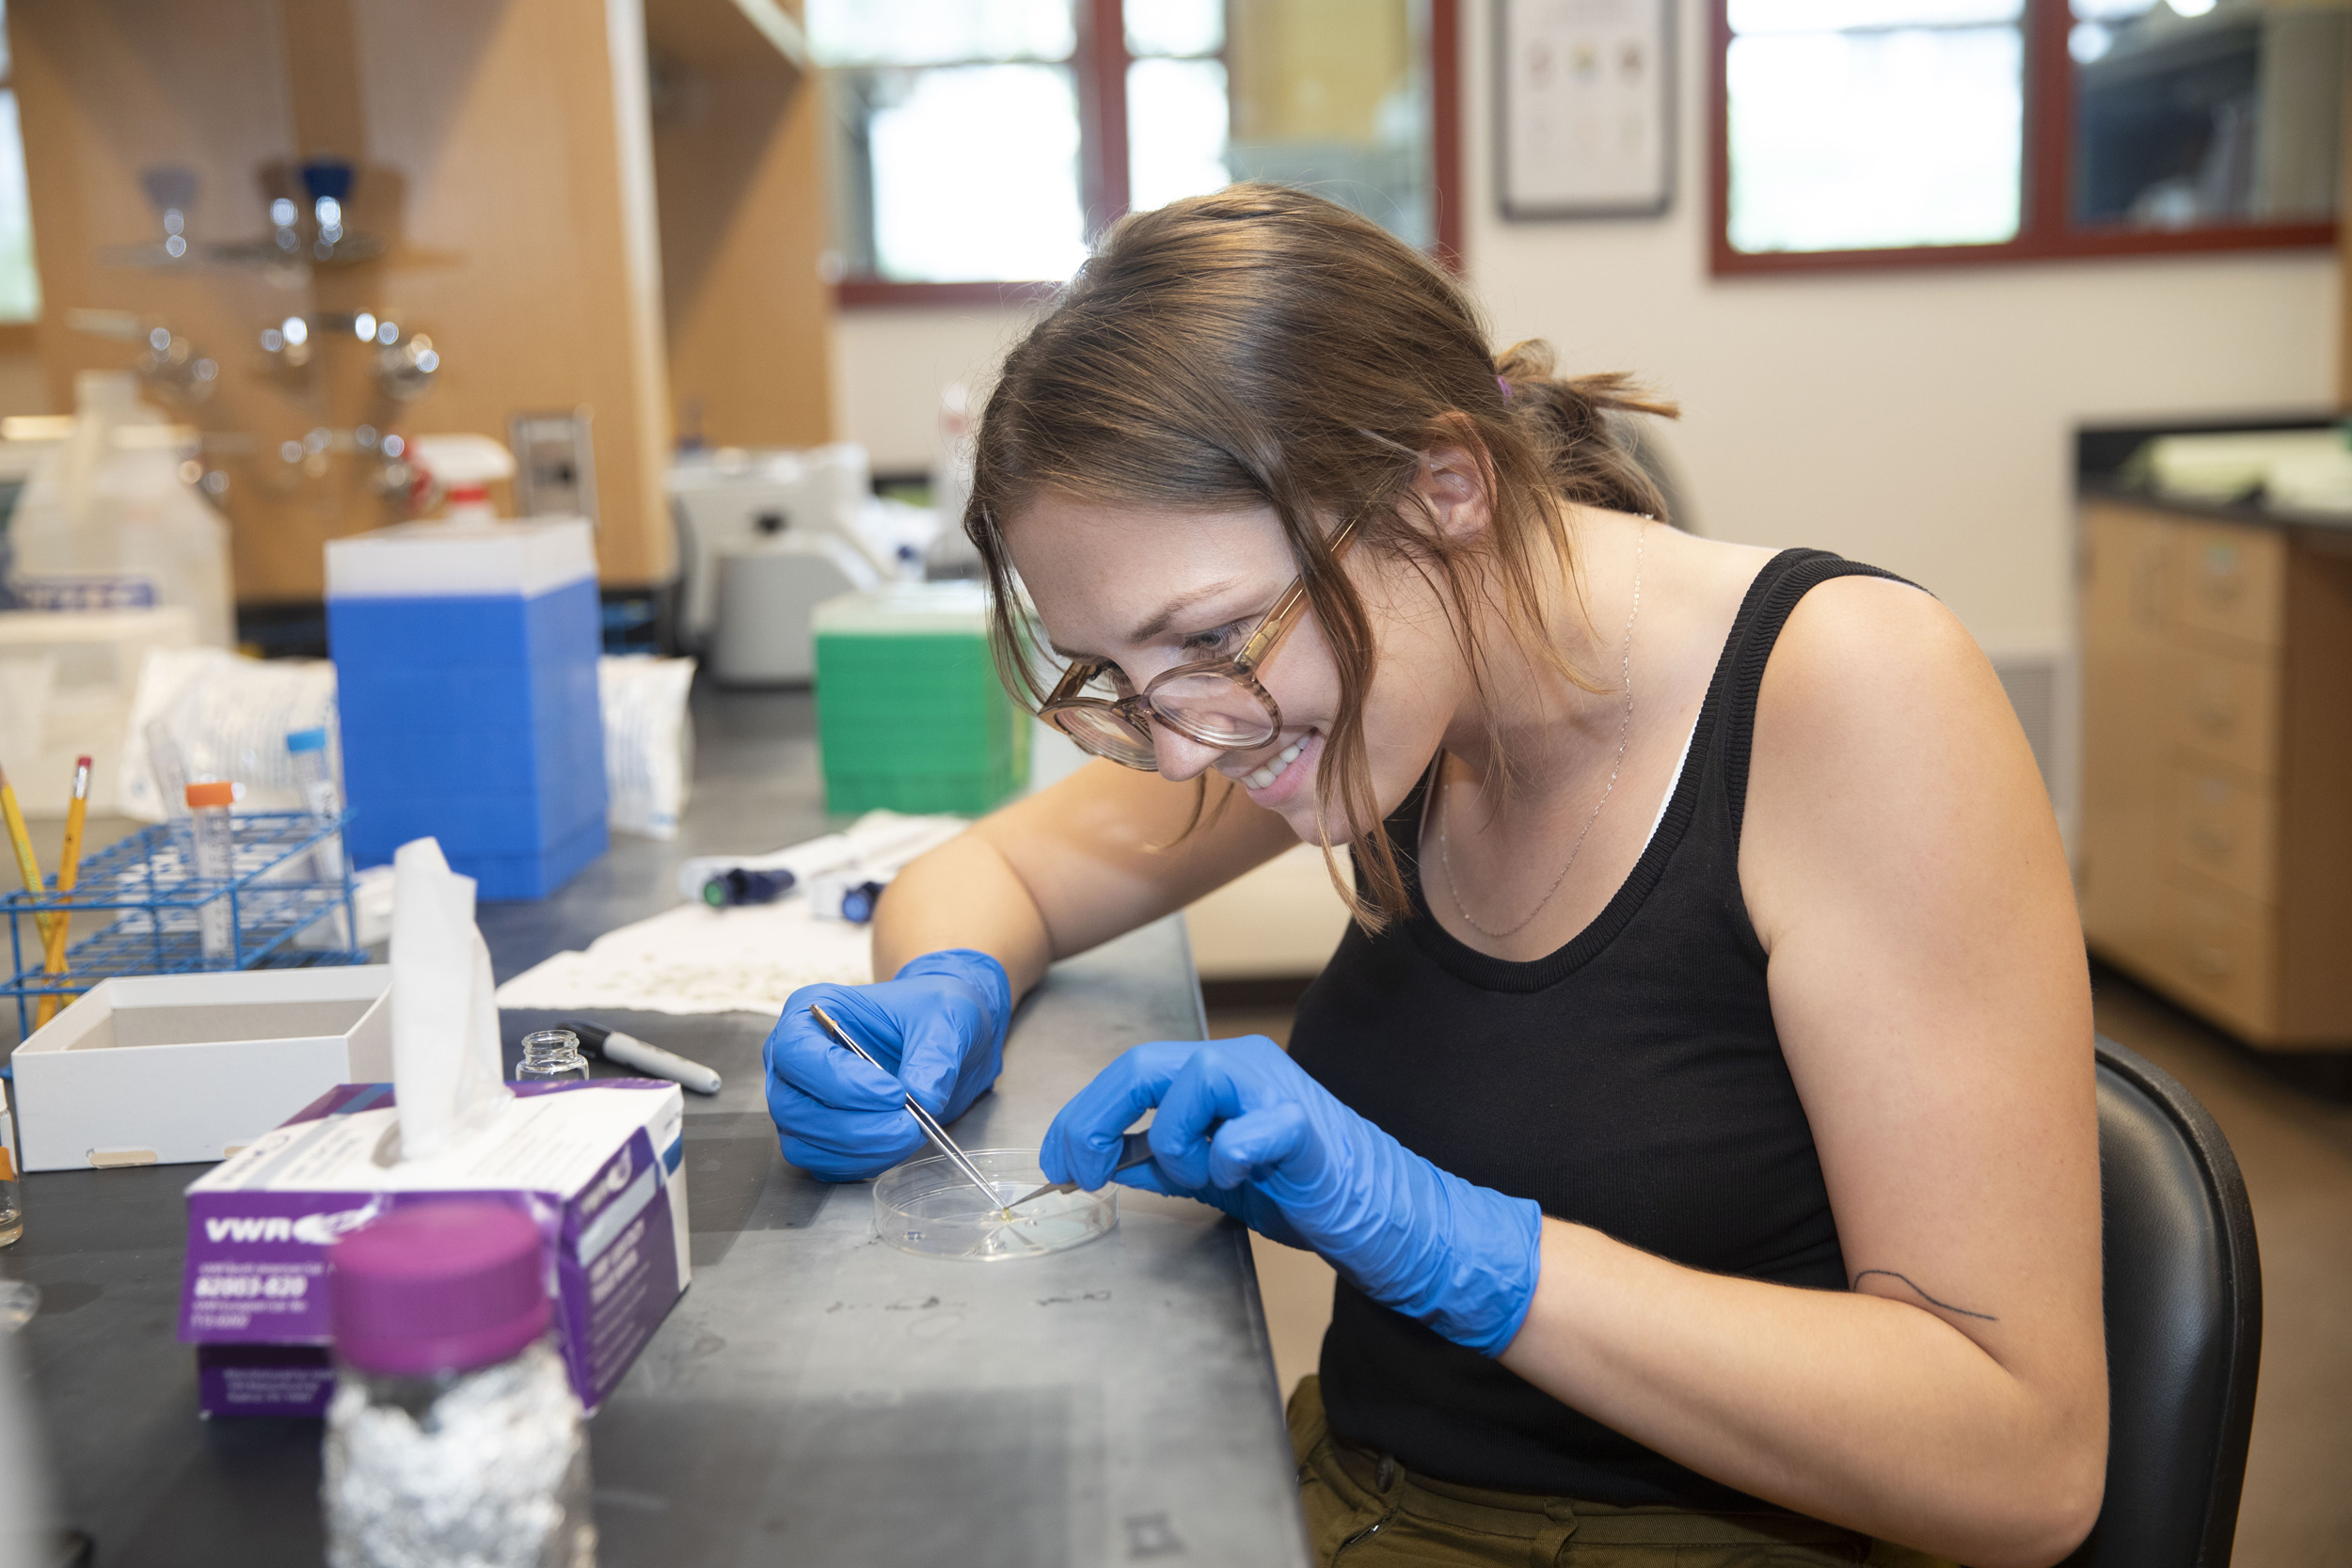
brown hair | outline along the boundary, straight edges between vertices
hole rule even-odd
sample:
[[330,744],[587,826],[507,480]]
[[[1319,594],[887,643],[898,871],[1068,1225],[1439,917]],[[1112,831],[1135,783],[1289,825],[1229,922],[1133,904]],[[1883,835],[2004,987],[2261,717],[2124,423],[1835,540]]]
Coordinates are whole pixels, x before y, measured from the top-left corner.
[[[1393,846],[1378,817],[1362,729],[1362,706],[1374,676],[1375,640],[1363,602],[1325,543],[1341,520],[1358,519],[1358,547],[1406,561],[1437,586],[1480,690],[1489,670],[1473,610],[1487,600],[1550,651],[1544,630],[1544,575],[1569,562],[1565,504],[1663,515],[1661,495],[1619,438],[1613,411],[1675,412],[1619,374],[1555,379],[1549,346],[1528,341],[1494,356],[1477,312],[1456,283],[1419,253],[1359,215],[1304,191],[1249,182],[1123,218],[1005,362],[977,431],[974,482],[963,521],[990,578],[998,662],[1009,686],[1034,707],[1051,683],[1037,630],[1024,616],[1001,527],[1045,490],[1120,504],[1208,511],[1268,504],[1279,516],[1338,671],[1341,705],[1318,783],[1321,816],[1355,823],[1356,917],[1374,930],[1409,907]],[[1463,448],[1481,464],[1492,521],[1486,537],[1470,549],[1445,540],[1413,489],[1425,450]],[[1552,662],[1579,685],[1591,684],[1554,652]]]

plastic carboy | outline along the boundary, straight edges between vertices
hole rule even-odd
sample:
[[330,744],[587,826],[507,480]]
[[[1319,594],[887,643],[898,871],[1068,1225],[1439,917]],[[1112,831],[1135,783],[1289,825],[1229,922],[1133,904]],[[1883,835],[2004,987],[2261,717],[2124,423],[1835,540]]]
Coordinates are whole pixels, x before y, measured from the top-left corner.
[[327,1277],[339,1376],[326,1418],[323,1491],[330,1568],[592,1568],[596,1548],[584,1416],[548,1333],[552,1315],[537,1227],[518,1210],[485,1199],[415,1202],[343,1238],[329,1252]]

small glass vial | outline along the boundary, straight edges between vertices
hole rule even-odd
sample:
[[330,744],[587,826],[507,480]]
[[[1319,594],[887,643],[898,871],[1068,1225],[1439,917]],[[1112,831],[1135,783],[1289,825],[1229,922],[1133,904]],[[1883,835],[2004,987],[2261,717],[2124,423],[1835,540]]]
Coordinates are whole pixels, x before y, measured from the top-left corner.
[[484,1568],[594,1568],[596,1544],[584,1415],[548,1332],[552,1314],[538,1228],[522,1212],[481,1199],[427,1199],[400,1209],[337,1242],[327,1256],[327,1289],[337,1360],[337,1384],[326,1414],[322,1487],[329,1568],[410,1568],[417,1564],[467,1564]]
[[236,957],[233,902],[229,887],[233,869],[233,829],[230,811],[234,786],[227,781],[187,784],[183,790],[191,819],[193,873],[200,880],[219,886],[203,890],[211,895],[198,907],[198,920],[204,968],[233,968]]
[[11,1246],[23,1236],[24,1227],[12,1121],[9,1114],[6,1083],[0,1081],[0,1247]]
[[[286,738],[292,771],[306,812],[322,821],[332,822],[342,816],[340,791],[327,748],[327,731],[323,727],[290,733]],[[349,948],[352,941],[342,890],[345,877],[344,845],[339,830],[325,836],[310,853],[314,879],[328,891],[335,907],[323,920],[333,946]]]
[[516,1081],[527,1083],[562,1082],[586,1082],[591,1076],[588,1061],[580,1050],[578,1035],[567,1029],[552,1029],[527,1034],[522,1041],[523,1054],[516,1071]]

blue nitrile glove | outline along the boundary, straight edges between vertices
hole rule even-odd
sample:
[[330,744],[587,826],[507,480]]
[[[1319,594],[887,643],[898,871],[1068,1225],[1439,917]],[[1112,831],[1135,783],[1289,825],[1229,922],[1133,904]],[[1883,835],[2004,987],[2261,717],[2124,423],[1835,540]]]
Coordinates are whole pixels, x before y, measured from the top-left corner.
[[[892,980],[863,986],[818,984],[793,991],[764,1046],[768,1101],[786,1160],[823,1180],[843,1181],[868,1178],[919,1151],[928,1140],[903,1102],[909,1094],[942,1123],[953,1122],[998,1075],[1012,1001],[1008,974],[996,958],[974,950],[950,948],[908,961]],[[820,1004],[840,1026],[896,1077],[877,1072],[826,1035],[808,1009]]]
[[1124,1184],[1200,1198],[1227,1211],[1271,1239],[1318,1252],[1370,1297],[1486,1355],[1499,1354],[1518,1333],[1539,1276],[1540,1208],[1442,1171],[1343,1104],[1264,1036],[1239,1039],[1141,1044],[1120,1056],[1062,1109],[1047,1132],[1041,1156],[1045,1177],[1095,1188],[1110,1178],[1123,1131],[1155,1104],[1151,1162],[1117,1176]]

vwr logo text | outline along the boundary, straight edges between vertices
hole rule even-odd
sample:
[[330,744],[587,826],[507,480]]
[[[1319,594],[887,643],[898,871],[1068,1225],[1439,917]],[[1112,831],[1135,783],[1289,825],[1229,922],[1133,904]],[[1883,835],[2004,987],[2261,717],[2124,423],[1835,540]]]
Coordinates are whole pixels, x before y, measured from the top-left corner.
[[214,1243],[299,1243],[311,1245],[327,1245],[342,1235],[367,1224],[376,1213],[374,1205],[356,1209],[293,1218],[284,1216],[208,1217],[203,1224],[208,1240]]

